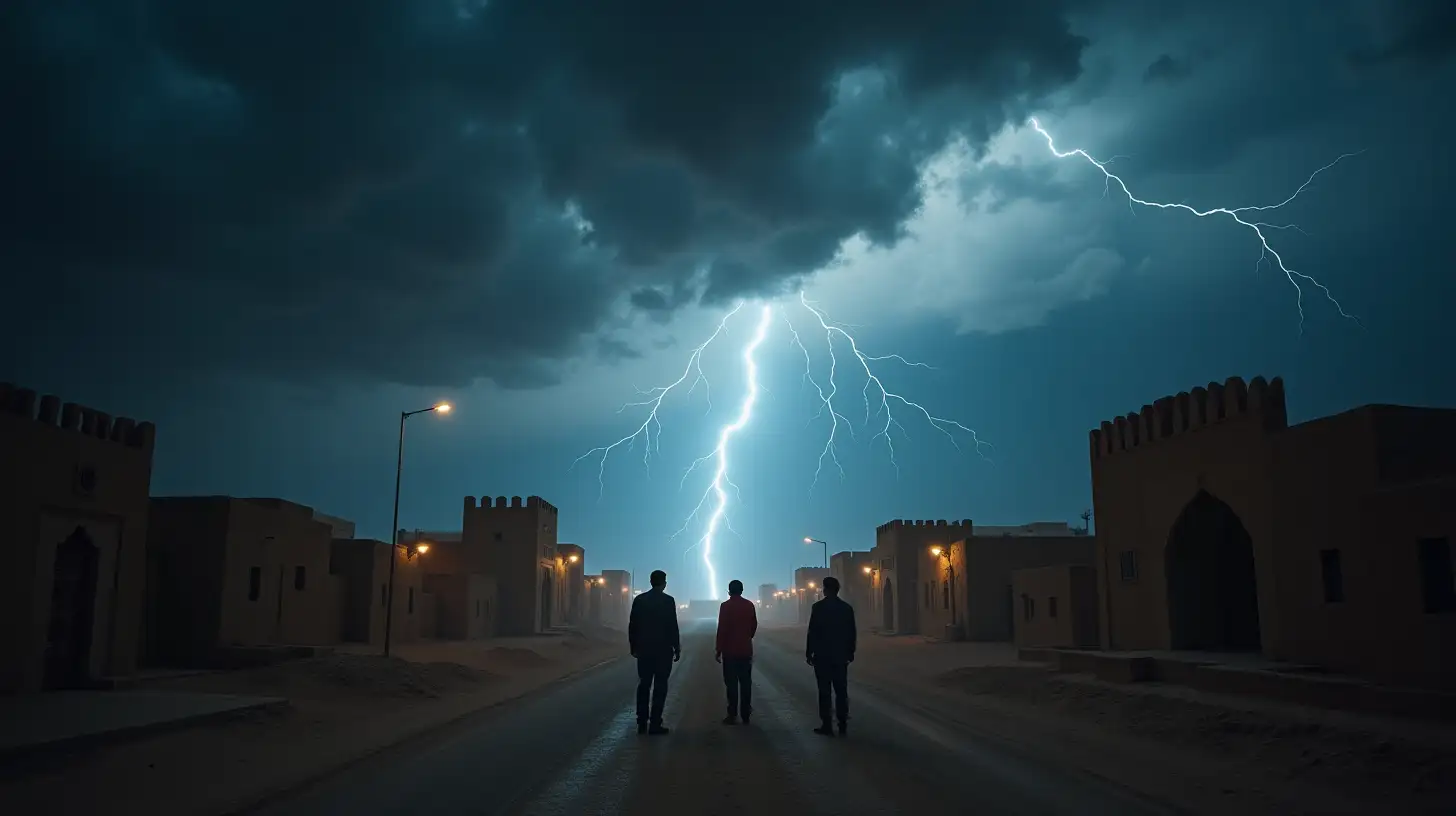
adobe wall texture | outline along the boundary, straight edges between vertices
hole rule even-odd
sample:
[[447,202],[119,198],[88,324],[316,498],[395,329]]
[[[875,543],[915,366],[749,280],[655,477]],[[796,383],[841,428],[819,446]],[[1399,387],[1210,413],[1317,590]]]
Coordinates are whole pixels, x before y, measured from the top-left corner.
[[94,579],[77,595],[91,611],[67,632],[77,652],[76,671],[93,677],[129,674],[135,670],[142,650],[148,498],[155,440],[155,426],[0,382],[0,448],[7,453],[0,461],[0,522],[10,532],[4,545],[8,568],[0,572],[0,619],[11,623],[0,630],[0,691],[31,690],[46,686],[45,657],[50,636],[57,547],[71,538],[94,553]]
[[[1185,648],[1192,614],[1180,610],[1227,602],[1234,593],[1190,590],[1200,584],[1253,585],[1255,635],[1238,648],[1255,648],[1271,658],[1320,665],[1389,682],[1456,687],[1456,666],[1441,656],[1456,650],[1456,610],[1433,610],[1427,607],[1431,591],[1456,592],[1449,570],[1431,571],[1420,555],[1423,540],[1449,554],[1456,535],[1456,411],[1372,405],[1288,427],[1283,380],[1231,380],[1164,399],[1094,430],[1089,436],[1097,523],[1101,644],[1119,650]],[[1174,554],[1198,550],[1218,562],[1221,553],[1248,552],[1248,580],[1182,581]]]

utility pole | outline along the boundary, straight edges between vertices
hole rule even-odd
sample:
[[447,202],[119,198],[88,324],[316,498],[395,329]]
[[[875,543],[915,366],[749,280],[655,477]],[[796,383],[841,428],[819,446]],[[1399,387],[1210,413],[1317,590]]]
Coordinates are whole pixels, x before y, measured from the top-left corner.
[[1083,522],[1083,526],[1082,531],[1084,535],[1089,534],[1090,530],[1090,520],[1093,514],[1091,508],[1084,510],[1079,516]]

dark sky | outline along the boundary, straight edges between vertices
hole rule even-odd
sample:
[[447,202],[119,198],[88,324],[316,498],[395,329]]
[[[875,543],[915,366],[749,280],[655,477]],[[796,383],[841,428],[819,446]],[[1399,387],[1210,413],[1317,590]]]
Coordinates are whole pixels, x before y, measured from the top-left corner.
[[[454,415],[410,420],[401,526],[457,529],[462,495],[540,494],[561,508],[561,537],[587,547],[589,569],[666,567],[682,597],[706,593],[701,569],[676,576],[706,517],[669,541],[710,485],[714,461],[679,482],[737,412],[746,385],[740,354],[766,301],[775,319],[757,355],[763,394],[729,449],[731,531],[716,540],[720,580],[785,581],[791,566],[818,559],[801,537],[828,538],[833,550],[870,547],[875,525],[891,518],[971,518],[990,525],[1074,518],[1089,502],[1086,429],[1166,394],[1232,375],[1284,375],[1295,421],[1371,402],[1456,405],[1450,188],[1456,2],[1380,0],[1076,0],[1025,2],[566,0],[11,0],[0,5],[0,144],[5,327],[0,376],[160,426],[153,492],[278,495],[358,520],[363,534],[388,535],[398,411],[453,400]],[[864,405],[865,378],[846,344],[838,344],[839,461],[813,479],[830,428],[785,321],[800,331],[817,382],[828,387],[825,336],[797,300],[800,289],[855,335],[865,355],[900,354],[931,368],[873,361],[886,387],[976,431],[994,450],[953,429],[960,451],[912,410],[893,402],[896,468]],[[1257,235],[1225,218],[1136,209],[1082,159],[1055,160],[1026,121],[1035,115],[1065,147],[1108,159],[1139,197],[1203,208],[1278,203],[1332,158],[1357,150],[1266,223],[1288,266],[1319,279],[1359,325],[1306,284],[1301,325],[1298,291],[1261,256]],[[668,396],[648,468],[642,438],[607,461],[602,487],[594,459],[571,469],[576,456],[629,434],[644,420],[637,391],[671,383],[729,308],[747,302],[701,361],[711,386]]]

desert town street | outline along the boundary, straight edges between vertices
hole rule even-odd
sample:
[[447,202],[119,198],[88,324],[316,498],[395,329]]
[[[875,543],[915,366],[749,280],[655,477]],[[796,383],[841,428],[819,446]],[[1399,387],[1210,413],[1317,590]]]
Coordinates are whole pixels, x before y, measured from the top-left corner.
[[636,734],[633,695],[635,664],[628,658],[498,709],[420,744],[411,744],[353,767],[256,811],[270,816],[404,814],[671,814],[787,813],[804,814],[884,814],[918,812],[974,812],[980,814],[1132,814],[1161,812],[1158,808],[1089,777],[1047,768],[947,728],[927,715],[851,685],[852,713],[848,738],[827,738],[811,732],[817,723],[813,675],[801,656],[771,639],[758,638],[752,725],[722,725],[725,704],[720,669],[712,657],[712,625],[684,622],[684,659],[675,667],[665,720],[673,733],[653,738]]

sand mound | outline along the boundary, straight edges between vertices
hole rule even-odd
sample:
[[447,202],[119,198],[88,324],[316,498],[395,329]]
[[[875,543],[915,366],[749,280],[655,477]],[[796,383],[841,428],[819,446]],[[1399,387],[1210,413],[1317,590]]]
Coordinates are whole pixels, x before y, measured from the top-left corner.
[[470,690],[496,679],[492,674],[455,663],[415,663],[392,657],[336,654],[323,657],[281,664],[247,672],[246,682],[260,692],[299,697],[315,696],[324,697],[342,694],[375,697],[402,698],[435,698],[450,693]]
[[525,648],[497,646],[490,649],[486,652],[487,659],[491,665],[500,665],[515,668],[533,668],[543,666],[553,662],[548,658],[533,650]]
[[1180,745],[1282,771],[1289,778],[1310,777],[1335,786],[1359,791],[1371,785],[1395,782],[1421,792],[1439,791],[1456,793],[1456,755],[1444,746],[1346,727],[1321,718],[1318,712],[1247,710],[1182,696],[1128,690],[1073,676],[1055,675],[1042,668],[980,667],[954,670],[938,676],[936,683],[970,694],[991,696],[1034,706],[1049,713],[1072,717],[1143,737]]

